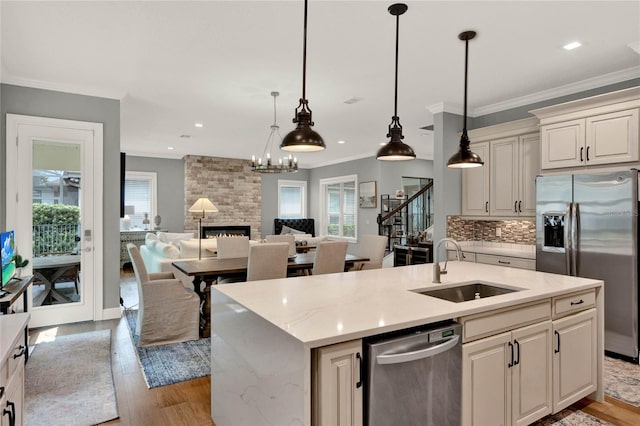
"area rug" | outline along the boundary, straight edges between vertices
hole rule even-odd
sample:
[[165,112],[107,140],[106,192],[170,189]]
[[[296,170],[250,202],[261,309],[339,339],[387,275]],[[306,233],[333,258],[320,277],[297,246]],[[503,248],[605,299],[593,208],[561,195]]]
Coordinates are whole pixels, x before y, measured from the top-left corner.
[[168,385],[210,375],[211,369],[211,338],[203,338],[193,341],[149,347],[138,347],[138,337],[135,332],[137,317],[137,310],[126,310],[125,315],[147,386],[151,388]]
[[25,381],[24,424],[28,426],[44,425],[49,426],[76,426],[93,425],[117,418],[118,414],[111,364],[111,330],[100,330],[89,332],[57,337],[52,342],[42,342],[37,344],[25,367]]
[[604,368],[604,375],[605,393],[609,396],[627,403],[636,407],[640,407],[640,365],[608,357],[605,357]]
[[570,408],[567,408],[553,415],[548,416],[534,423],[533,426],[590,426],[611,425],[611,424],[588,414],[580,410],[574,410]]

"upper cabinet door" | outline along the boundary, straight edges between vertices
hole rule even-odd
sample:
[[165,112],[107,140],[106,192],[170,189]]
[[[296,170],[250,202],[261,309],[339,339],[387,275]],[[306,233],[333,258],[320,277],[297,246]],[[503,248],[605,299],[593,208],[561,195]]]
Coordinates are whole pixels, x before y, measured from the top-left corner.
[[483,167],[468,168],[462,170],[462,214],[473,216],[489,216],[489,142],[482,143],[475,143],[471,145],[471,150],[477,154],[483,159],[485,163]]
[[541,159],[542,169],[548,169],[580,166],[584,165],[586,160],[585,143],[585,118],[541,126],[541,147],[542,157]]
[[511,216],[518,215],[518,176],[519,172],[518,157],[518,137],[510,137],[508,138],[491,141],[490,152],[490,214],[493,216]]
[[605,164],[621,162],[637,161],[639,157],[638,134],[639,120],[638,109],[632,109],[586,118],[586,149],[585,153],[587,164]]
[[520,215],[525,216],[535,216],[536,210],[536,190],[535,183],[536,177],[540,172],[540,137],[537,132],[536,134],[525,135],[520,137],[519,164],[520,170],[518,210]]

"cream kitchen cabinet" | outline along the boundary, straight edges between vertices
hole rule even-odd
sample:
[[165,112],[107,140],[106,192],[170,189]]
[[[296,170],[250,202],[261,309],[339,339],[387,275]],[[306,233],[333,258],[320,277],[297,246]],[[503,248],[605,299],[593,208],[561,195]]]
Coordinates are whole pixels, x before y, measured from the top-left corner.
[[526,425],[550,413],[552,409],[552,385],[551,328],[551,320],[545,321],[464,344],[462,349],[463,369],[462,398],[462,425]]
[[314,418],[313,425],[331,425],[357,426],[363,424],[363,394],[362,377],[360,377],[362,358],[362,340],[354,340],[348,342],[322,347],[314,350],[314,367],[313,394]]
[[23,426],[24,384],[24,366],[27,349],[24,344],[26,329],[30,313],[20,313],[0,316],[0,347],[2,355],[0,361],[0,426]]
[[491,216],[535,216],[536,202],[535,179],[539,172],[539,133],[525,135],[491,141],[490,148],[490,160],[489,164],[490,174],[489,206]]
[[541,166],[543,170],[562,168],[572,168],[596,165],[613,165],[623,163],[636,162],[640,161],[640,141],[639,137],[640,119],[640,90],[636,87],[530,111],[540,119]]
[[484,166],[479,168],[462,169],[462,216],[493,216],[500,217],[535,216],[535,178],[540,171],[539,138],[538,119],[532,118],[473,130],[468,133],[472,141],[471,147],[485,162]]
[[489,142],[475,143],[471,145],[471,150],[480,156],[485,162],[485,166],[463,169],[462,174],[462,214],[472,216],[489,216],[489,185],[490,183],[488,161],[489,161]]

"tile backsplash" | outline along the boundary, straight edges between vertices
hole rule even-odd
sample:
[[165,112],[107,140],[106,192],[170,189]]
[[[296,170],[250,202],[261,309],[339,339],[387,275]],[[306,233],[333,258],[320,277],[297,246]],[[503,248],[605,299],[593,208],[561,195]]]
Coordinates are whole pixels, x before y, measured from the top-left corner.
[[[459,241],[481,241],[531,245],[535,245],[536,240],[535,229],[535,220],[503,220],[499,221],[491,220],[472,220],[459,216],[447,216],[447,236]],[[501,236],[496,236],[498,227],[500,230]]]

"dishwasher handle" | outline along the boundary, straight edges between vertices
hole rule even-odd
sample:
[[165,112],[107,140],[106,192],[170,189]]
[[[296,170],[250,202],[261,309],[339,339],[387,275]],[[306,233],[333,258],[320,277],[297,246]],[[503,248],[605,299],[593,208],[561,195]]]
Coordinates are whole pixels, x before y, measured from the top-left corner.
[[460,336],[455,334],[452,338],[441,344],[424,349],[404,353],[389,355],[377,355],[376,360],[378,364],[395,364],[409,362],[421,359],[432,357],[448,350],[452,348],[458,344]]

